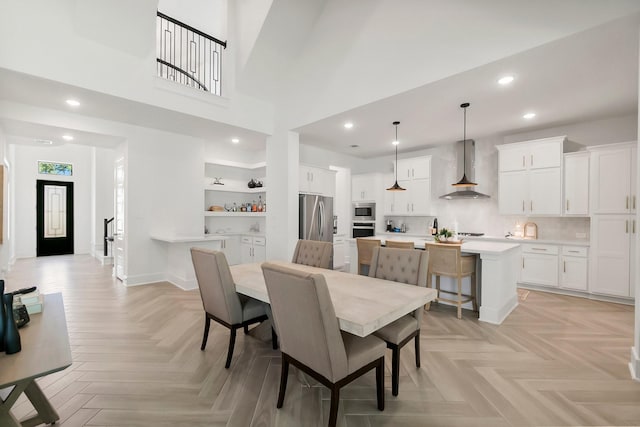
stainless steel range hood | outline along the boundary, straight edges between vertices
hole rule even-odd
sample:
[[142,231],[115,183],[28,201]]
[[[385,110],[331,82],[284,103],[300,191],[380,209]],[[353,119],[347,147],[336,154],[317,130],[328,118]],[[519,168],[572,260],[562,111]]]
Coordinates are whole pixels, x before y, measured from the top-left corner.
[[[468,181],[475,182],[475,141],[469,139],[465,141],[457,141],[456,144],[457,170],[457,177],[466,177]],[[440,196],[441,199],[451,200],[456,199],[472,199],[489,198],[490,196],[473,190],[473,187],[465,187],[462,189]],[[466,169],[465,166],[465,155],[466,157]]]

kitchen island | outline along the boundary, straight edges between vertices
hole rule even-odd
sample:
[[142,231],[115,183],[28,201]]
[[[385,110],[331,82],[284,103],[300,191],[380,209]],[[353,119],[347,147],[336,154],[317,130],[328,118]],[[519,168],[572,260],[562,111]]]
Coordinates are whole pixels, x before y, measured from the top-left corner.
[[[476,240],[472,241],[463,241],[461,249],[463,253],[480,255],[477,268],[478,286],[479,320],[494,324],[501,324],[504,320],[518,304],[517,291],[518,270],[520,255],[520,245],[515,243],[484,241]],[[413,241],[416,249],[424,249],[426,243],[434,240],[424,238],[400,236],[393,236],[392,240]],[[351,239],[350,246],[351,273],[356,271],[357,249],[355,239]],[[379,239],[385,244],[387,236],[374,236],[367,239]]]

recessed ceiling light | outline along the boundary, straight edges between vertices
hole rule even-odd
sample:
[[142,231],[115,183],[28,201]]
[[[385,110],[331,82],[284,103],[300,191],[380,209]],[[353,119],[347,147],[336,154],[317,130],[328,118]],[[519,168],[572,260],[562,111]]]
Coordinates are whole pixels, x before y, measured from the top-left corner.
[[240,142],[239,138],[232,138],[232,143],[236,144]]
[[350,129],[353,128],[354,124],[351,122],[346,122],[344,125],[344,126],[346,129]]
[[53,141],[49,140],[36,139],[35,142],[40,144],[47,145],[52,145],[53,143]]
[[536,114],[532,112],[530,112],[523,115],[524,120],[525,119],[532,119],[537,116],[536,115]]
[[71,141],[75,138],[73,136],[69,135],[63,135],[62,138],[67,141]]
[[352,148],[357,148],[360,146],[357,144],[353,144],[349,146]]
[[514,81],[514,77],[510,75],[506,75],[508,76],[504,76],[498,80],[498,83],[501,85],[508,85]]
[[67,99],[66,102],[69,106],[76,107],[80,106],[80,102],[74,99]]
[[392,143],[394,146],[399,144],[399,141],[398,140],[394,140],[393,142],[392,140]]

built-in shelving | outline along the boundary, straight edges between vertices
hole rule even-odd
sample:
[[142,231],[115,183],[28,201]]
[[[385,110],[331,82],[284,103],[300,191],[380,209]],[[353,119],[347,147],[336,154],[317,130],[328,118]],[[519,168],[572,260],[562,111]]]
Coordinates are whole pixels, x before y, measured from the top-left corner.
[[266,212],[237,212],[205,211],[205,216],[208,217],[266,217]]
[[266,187],[259,187],[253,188],[243,187],[245,188],[235,186],[219,185],[206,185],[204,189],[207,191],[230,192],[239,193],[266,193]]

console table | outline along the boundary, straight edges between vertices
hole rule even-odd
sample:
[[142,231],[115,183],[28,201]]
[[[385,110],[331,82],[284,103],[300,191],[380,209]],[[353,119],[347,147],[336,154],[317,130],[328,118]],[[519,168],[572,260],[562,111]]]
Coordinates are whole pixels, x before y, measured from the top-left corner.
[[[51,424],[59,420],[59,416],[38,385],[35,380],[40,377],[63,370],[71,365],[72,361],[62,295],[57,293],[44,295],[44,304],[42,313],[31,315],[31,320],[28,325],[19,330],[21,338],[22,351],[11,355],[0,353],[0,426],[6,427],[25,426],[33,426],[44,423]],[[38,412],[36,416],[19,422],[9,411],[23,391]]]

